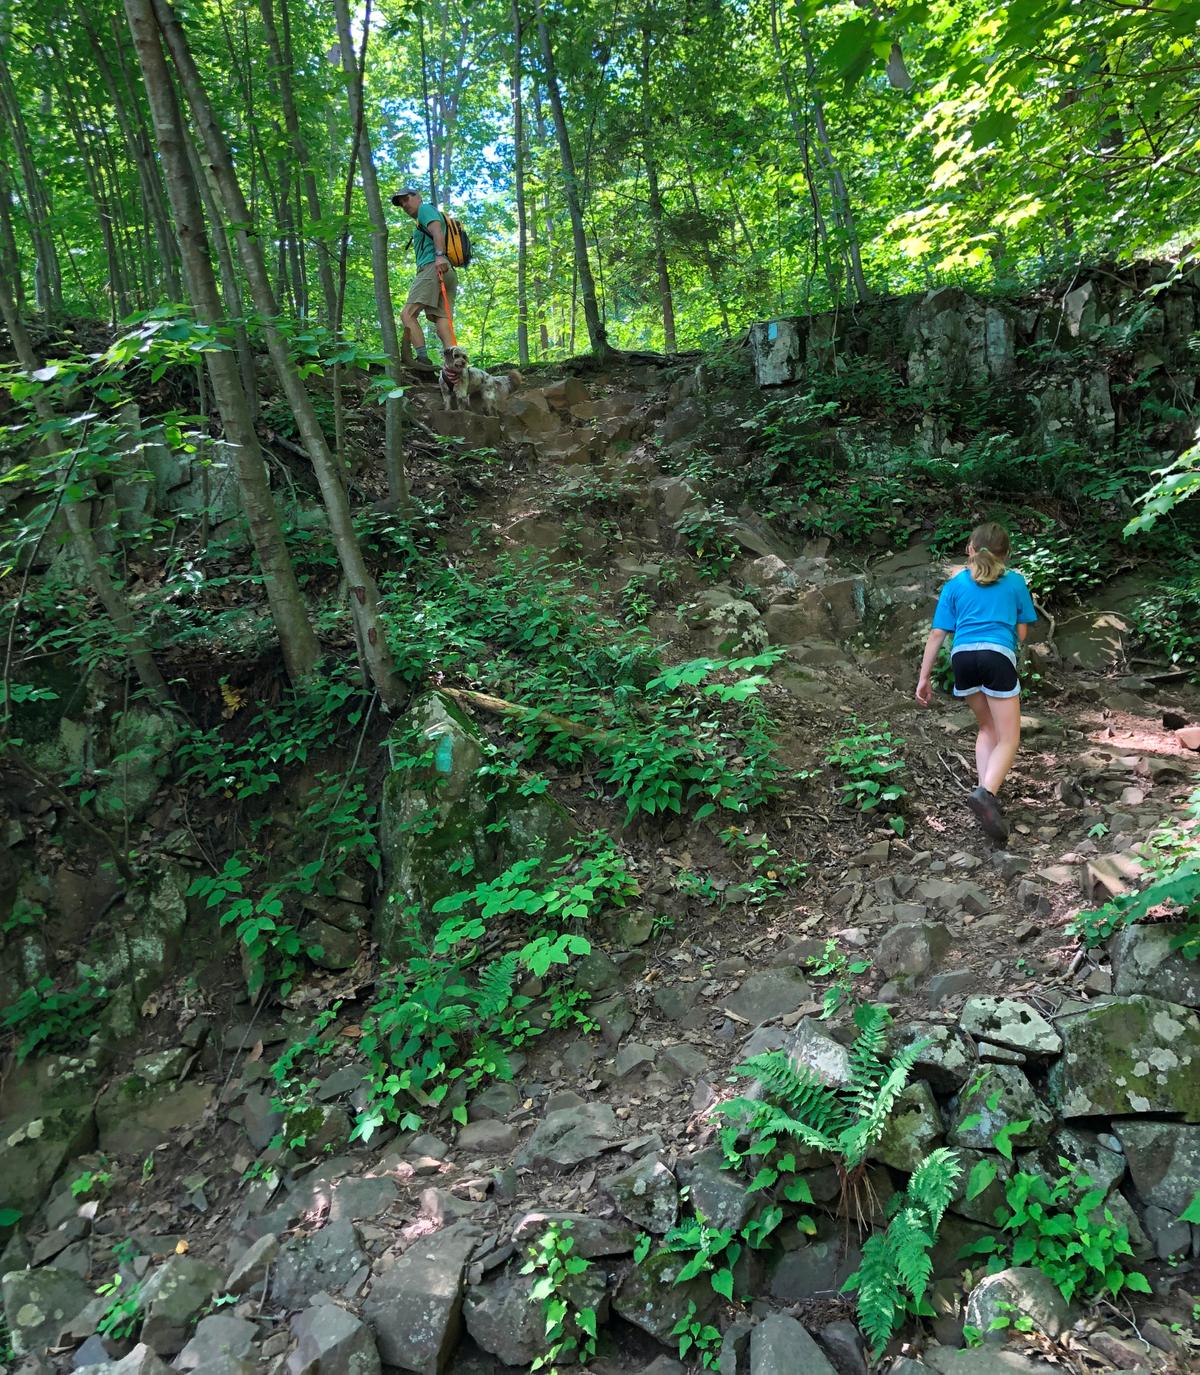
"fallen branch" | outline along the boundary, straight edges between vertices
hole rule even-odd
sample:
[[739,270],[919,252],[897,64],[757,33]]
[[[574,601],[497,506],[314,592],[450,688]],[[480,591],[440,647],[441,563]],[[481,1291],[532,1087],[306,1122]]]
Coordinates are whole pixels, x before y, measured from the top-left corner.
[[464,689],[442,687],[438,689],[442,694],[463,705],[477,708],[493,714],[542,725],[590,743],[612,745],[618,738],[609,732],[596,731],[577,722],[538,708],[529,707],[490,695]]

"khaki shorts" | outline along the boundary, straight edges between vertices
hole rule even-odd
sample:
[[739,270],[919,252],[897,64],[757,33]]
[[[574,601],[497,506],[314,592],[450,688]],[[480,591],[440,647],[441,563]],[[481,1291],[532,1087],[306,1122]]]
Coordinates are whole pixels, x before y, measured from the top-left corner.
[[[436,264],[428,264],[419,271],[410,288],[405,305],[419,305],[424,308],[429,320],[438,320],[446,314]],[[446,294],[452,307],[456,294],[456,275],[453,267],[446,265],[444,279]]]

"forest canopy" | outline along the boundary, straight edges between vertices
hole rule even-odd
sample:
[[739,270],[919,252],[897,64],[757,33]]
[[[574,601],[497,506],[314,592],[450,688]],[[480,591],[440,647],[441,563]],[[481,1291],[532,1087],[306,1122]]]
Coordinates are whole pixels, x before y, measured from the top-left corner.
[[[765,315],[800,312],[949,281],[1005,292],[1079,263],[1180,250],[1195,237],[1200,211],[1196,0],[1033,0],[899,4],[772,0],[530,2],[497,0],[374,0],[351,10],[346,0],[189,0],[173,9],[237,171],[283,313],[329,326],[343,291],[345,334],[383,345],[371,257],[383,247],[351,155],[358,134],[360,166],[371,163],[383,204],[391,276],[408,277],[410,222],[387,199],[407,179],[466,221],[477,247],[457,313],[480,358],[549,357],[582,350],[599,325],[612,345],[671,349],[704,346]],[[185,296],[150,110],[126,13],[114,1],[14,0],[0,18],[0,260],[20,310],[118,320]],[[206,217],[229,233],[231,218],[202,176]],[[191,110],[191,156],[201,148]],[[585,330],[589,294],[597,317]]]

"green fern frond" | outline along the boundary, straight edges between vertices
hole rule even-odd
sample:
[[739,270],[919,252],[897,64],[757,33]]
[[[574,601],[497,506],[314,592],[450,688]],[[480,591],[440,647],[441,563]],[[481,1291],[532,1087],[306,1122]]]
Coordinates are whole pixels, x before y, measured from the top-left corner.
[[479,969],[476,993],[478,1015],[481,1020],[490,1020],[509,1007],[519,964],[519,953],[513,951],[483,966]]
[[793,1118],[804,1121],[817,1131],[831,1133],[836,1131],[836,1122],[844,1110],[836,1090],[824,1083],[803,1066],[797,1066],[785,1052],[773,1051],[752,1057],[735,1068],[735,1074],[754,1078],[762,1085],[764,1098],[781,1104]]
[[880,1234],[869,1236],[863,1247],[862,1259],[858,1269],[846,1282],[844,1290],[858,1290],[857,1311],[859,1325],[870,1343],[875,1357],[879,1356],[897,1327],[901,1313],[895,1272],[889,1248]]
[[954,1196],[963,1169],[960,1157],[949,1147],[941,1147],[931,1152],[913,1172],[908,1185],[908,1195],[924,1207],[929,1216],[931,1229],[936,1233],[946,1209]]
[[927,1227],[927,1215],[922,1207],[905,1207],[894,1217],[887,1229],[885,1240],[897,1273],[917,1304],[921,1303],[932,1274],[932,1260],[929,1252],[933,1242],[932,1232]]
[[886,1067],[883,1060],[888,1028],[891,1022],[890,1014],[884,1006],[864,1003],[855,1010],[854,1020],[859,1031],[849,1051],[850,1075],[850,1094],[860,1106],[872,1099],[876,1090],[886,1075]]

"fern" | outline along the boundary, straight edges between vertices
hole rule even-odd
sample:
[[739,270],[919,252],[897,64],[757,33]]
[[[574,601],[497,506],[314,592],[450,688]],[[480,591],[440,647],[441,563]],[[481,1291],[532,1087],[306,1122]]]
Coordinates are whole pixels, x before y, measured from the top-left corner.
[[907,1190],[892,1201],[890,1221],[885,1231],[871,1236],[864,1244],[861,1265],[842,1287],[844,1292],[858,1291],[858,1321],[878,1358],[906,1312],[928,1313],[925,1297],[932,1274],[931,1252],[939,1226],[963,1171],[958,1156],[948,1148],[938,1148],[925,1159],[910,1178]]
[[[777,1051],[755,1056],[735,1068],[735,1074],[756,1079],[764,1093],[761,1101],[738,1097],[718,1107],[714,1113],[731,1123],[720,1132],[727,1163],[737,1165],[746,1157],[773,1156],[785,1141],[793,1141],[817,1151],[837,1157],[845,1175],[860,1171],[871,1148],[879,1139],[925,1041],[919,1041],[885,1062],[884,1049],[891,1018],[886,1008],[866,1004],[855,1011],[858,1034],[849,1052],[850,1080],[846,1086],[828,1086],[803,1067],[797,1067],[785,1052]],[[739,1151],[736,1145],[741,1137],[749,1137],[749,1145]]]
[[478,1014],[481,1019],[491,1019],[508,1008],[512,1000],[513,988],[519,966],[519,952],[511,951],[499,958],[480,968],[476,997]]

